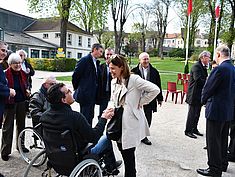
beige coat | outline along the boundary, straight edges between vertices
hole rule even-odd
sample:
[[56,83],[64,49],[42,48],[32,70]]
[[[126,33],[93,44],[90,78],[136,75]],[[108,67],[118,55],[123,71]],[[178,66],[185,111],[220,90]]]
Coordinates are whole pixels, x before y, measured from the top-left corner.
[[122,98],[126,93],[124,105],[124,109],[122,121],[122,136],[120,141],[123,149],[127,149],[138,146],[143,138],[150,135],[148,124],[144,113],[143,108],[138,108],[138,105],[142,106],[152,101],[160,92],[160,90],[158,86],[150,82],[143,79],[137,75],[131,74],[128,85],[128,89],[124,84],[117,84],[117,79],[113,79],[111,83],[111,98],[108,107],[118,107],[118,96],[121,90],[120,98]]

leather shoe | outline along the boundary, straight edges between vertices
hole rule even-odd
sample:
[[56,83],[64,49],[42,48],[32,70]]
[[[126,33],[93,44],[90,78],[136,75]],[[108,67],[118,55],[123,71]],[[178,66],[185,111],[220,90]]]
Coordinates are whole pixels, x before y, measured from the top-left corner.
[[146,136],[145,138],[141,140],[141,142],[147,145],[152,145],[151,140],[150,142]]
[[207,150],[207,146],[206,146],[204,147],[202,148],[206,150]]
[[219,173],[214,172],[209,168],[206,169],[199,169],[195,170],[198,171],[196,172],[204,176],[221,177],[222,173],[223,172]]
[[194,129],[193,134],[195,134],[199,136],[203,136],[204,135],[197,130],[195,130]]
[[9,159],[9,155],[1,155],[2,160],[4,161],[8,161]]
[[189,132],[185,132],[185,135],[191,138],[197,139],[195,138],[197,138],[193,133]]
[[0,173],[0,177],[4,177],[4,175]]

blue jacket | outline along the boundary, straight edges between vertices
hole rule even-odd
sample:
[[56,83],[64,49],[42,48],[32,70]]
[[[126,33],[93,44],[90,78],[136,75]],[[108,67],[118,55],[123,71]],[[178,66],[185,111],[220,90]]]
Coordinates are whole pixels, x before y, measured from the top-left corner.
[[98,100],[97,96],[99,95],[97,94],[98,88],[98,79],[100,74],[100,70],[99,61],[97,61],[97,73],[92,57],[91,53],[86,56],[81,58],[77,63],[74,72],[72,76],[72,83],[75,91],[74,95],[74,99],[79,103],[85,105],[91,104],[95,104]]
[[209,76],[207,81],[206,82],[202,91],[202,95],[201,100],[202,104],[206,104],[206,110],[205,115],[207,119],[212,120],[224,122],[226,121],[230,121],[233,119],[234,109],[235,87],[235,69],[230,60],[225,60],[227,61],[223,61],[220,65],[213,69]]
[[4,110],[6,98],[10,96],[10,91],[8,87],[7,82],[5,75],[4,71],[3,73],[2,65],[0,63],[0,129],[1,127],[2,117]]

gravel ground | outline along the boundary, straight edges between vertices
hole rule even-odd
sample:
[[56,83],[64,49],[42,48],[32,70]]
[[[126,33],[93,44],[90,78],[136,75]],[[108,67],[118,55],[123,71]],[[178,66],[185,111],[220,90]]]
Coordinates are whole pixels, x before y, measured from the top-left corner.
[[[147,146],[143,144],[140,144],[136,151],[137,173],[137,177],[193,177],[200,176],[194,171],[198,168],[207,168],[207,153],[203,148],[205,145],[205,136],[195,139],[191,139],[185,136],[184,133],[187,111],[187,104],[179,104],[179,99],[177,105],[170,101],[165,102],[161,108],[159,108],[158,112],[153,114],[153,120],[151,128],[151,136],[149,139],[153,142],[152,146]],[[15,147],[15,143],[13,143],[13,149],[9,161],[5,162],[0,159],[0,172],[4,174],[7,177],[22,177],[27,165],[21,158]],[[52,74],[47,72],[40,72],[38,70],[33,78],[33,82],[34,86],[33,91],[37,90],[42,82],[42,78],[46,75]],[[223,173],[223,177],[235,177],[235,163],[230,163],[227,173]],[[199,124],[199,130],[203,133],[205,133],[205,128],[204,107],[201,113]],[[40,176],[45,166],[40,167],[42,168],[33,168],[32,173],[28,176],[33,177]],[[114,148],[117,159],[121,159],[121,156],[114,142]],[[69,75],[72,73],[52,73],[55,75]],[[121,172],[117,177],[123,177],[123,165],[120,170]],[[78,109],[78,105],[74,103],[73,108],[74,110]],[[27,119],[27,124],[30,124],[31,120]],[[97,116],[98,107],[96,107],[96,114]],[[0,138],[1,136],[1,130],[0,132]]]

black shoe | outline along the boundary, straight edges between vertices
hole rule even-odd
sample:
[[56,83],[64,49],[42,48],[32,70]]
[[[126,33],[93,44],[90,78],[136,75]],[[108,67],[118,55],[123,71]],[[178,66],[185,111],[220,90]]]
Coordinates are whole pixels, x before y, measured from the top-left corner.
[[222,173],[223,172],[219,173],[214,172],[209,168],[206,169],[199,169],[195,170],[198,171],[196,172],[204,176],[221,177]]
[[4,177],[4,175],[0,173],[0,177]]
[[141,139],[141,142],[147,145],[152,145],[151,140],[150,142],[146,136],[142,141]]
[[207,146],[206,146],[204,147],[202,148],[206,150],[207,150]]
[[204,135],[197,130],[195,130],[194,129],[193,134],[195,134],[199,136],[203,136]]
[[117,160],[119,161],[116,161],[115,165],[116,167],[115,168],[119,169],[122,165],[122,160]]
[[2,160],[4,161],[8,161],[9,159],[9,155],[1,155]]
[[103,176],[108,176],[112,175],[110,176],[117,175],[121,172],[118,170],[120,168],[122,164],[122,160],[120,160],[115,162],[115,167],[108,166],[110,167],[106,166],[105,166],[102,172]]
[[197,139],[195,138],[197,138],[193,133],[189,132],[185,132],[185,135],[191,138]]

